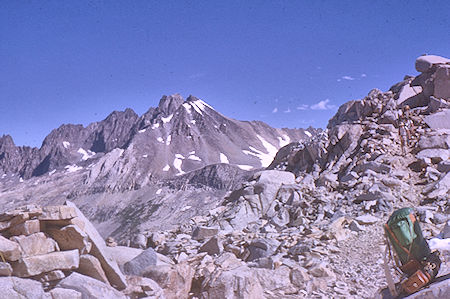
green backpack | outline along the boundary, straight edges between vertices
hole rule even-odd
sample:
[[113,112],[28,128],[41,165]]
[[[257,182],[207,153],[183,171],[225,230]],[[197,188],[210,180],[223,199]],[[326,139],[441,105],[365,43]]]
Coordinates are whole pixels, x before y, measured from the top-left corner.
[[[427,242],[423,237],[419,223],[414,215],[413,209],[409,208],[404,208],[394,212],[390,217],[384,227],[387,243],[384,265],[386,277],[391,295],[395,296],[402,292],[408,294],[412,294],[428,284],[435,278],[438,273],[441,263],[439,256],[439,252],[436,251],[432,253]],[[398,268],[405,274],[399,284],[395,284],[391,275],[386,258],[388,251],[391,258],[391,246],[392,246],[396,254],[395,262]]]
[[423,261],[432,253],[427,242],[423,237],[419,223],[415,218],[413,209],[409,208],[403,208],[394,212],[390,217],[385,225],[385,232],[397,255],[400,261],[401,265],[405,265],[412,259],[413,259],[419,262]]

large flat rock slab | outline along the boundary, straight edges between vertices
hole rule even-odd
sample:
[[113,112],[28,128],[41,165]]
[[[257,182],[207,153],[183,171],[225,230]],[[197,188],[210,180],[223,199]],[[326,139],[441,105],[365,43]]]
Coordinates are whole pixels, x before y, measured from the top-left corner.
[[110,257],[109,253],[106,248],[106,243],[96,229],[92,224],[76,206],[75,204],[69,201],[64,202],[66,205],[75,209],[76,215],[79,219],[83,221],[85,225],[84,231],[87,235],[92,243],[92,248],[90,254],[94,256],[99,260],[104,271],[110,283],[114,286],[119,289],[125,289],[127,286],[126,279],[114,259]]
[[424,120],[425,122],[430,128],[435,129],[450,129],[450,109],[446,109],[442,111],[425,117]]

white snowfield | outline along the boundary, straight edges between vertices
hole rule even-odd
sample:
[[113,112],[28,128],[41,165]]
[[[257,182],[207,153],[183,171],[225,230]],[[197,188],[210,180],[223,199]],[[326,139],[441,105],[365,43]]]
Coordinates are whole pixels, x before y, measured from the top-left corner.
[[280,137],[278,137],[280,147],[282,147],[290,143],[291,140],[290,140],[289,136],[285,135],[284,135]]
[[252,155],[260,159],[261,161],[261,165],[262,167],[266,167],[270,165],[277,152],[277,148],[265,140],[264,138],[259,135],[257,135],[257,137],[261,142],[267,151],[267,153],[265,153],[251,146],[249,147],[251,151],[245,150],[242,152],[248,155]]
[[220,162],[222,163],[229,164],[229,160],[227,156],[225,154],[221,153],[220,154]]
[[164,143],[164,141],[162,137],[158,137],[157,140],[158,142],[163,143]]
[[192,108],[198,113],[201,115],[203,115],[203,111],[205,111],[205,107],[207,107],[214,110],[214,108],[205,102],[201,100],[196,100],[196,101],[184,103],[182,104],[183,106],[190,115],[192,112],[191,108]]
[[247,165],[236,165],[241,169],[245,170],[249,170],[253,169],[253,166]]
[[304,131],[304,132],[307,136],[312,137],[312,134],[308,131]]
[[70,142],[66,141],[61,142],[63,143],[64,148],[66,148],[66,149],[70,146]]
[[188,103],[184,103],[182,104],[186,111],[190,114],[191,114],[191,105]]
[[80,170],[84,168],[76,165],[68,165],[66,166],[65,167],[66,171],[69,173],[75,172]]
[[146,132],[146,129],[142,129],[137,132],[142,133]]
[[169,135],[166,140],[166,145],[170,145],[172,139],[172,135]]
[[158,123],[156,123],[152,125],[152,129],[155,130],[153,129],[159,128],[160,124]]
[[198,161],[202,161],[201,158],[193,154],[190,154],[188,157],[188,159]]
[[177,175],[185,174],[183,173],[185,172],[181,169],[182,163],[183,162],[181,158],[176,157],[173,162],[173,164],[174,168],[178,170],[179,173]]
[[173,117],[173,114],[171,114],[167,117],[163,117],[160,119],[164,122],[162,123],[166,123],[170,122]]
[[163,168],[162,170],[166,172],[169,171],[170,167],[168,164],[164,167]]
[[82,159],[84,161],[88,160],[90,158],[95,155],[95,153],[89,150],[87,151],[82,148],[79,148],[77,152],[81,154],[82,156],[81,160]]

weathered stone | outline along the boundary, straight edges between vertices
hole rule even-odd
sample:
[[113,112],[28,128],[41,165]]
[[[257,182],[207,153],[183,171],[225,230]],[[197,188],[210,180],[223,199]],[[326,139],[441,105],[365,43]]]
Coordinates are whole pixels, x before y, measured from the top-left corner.
[[377,223],[380,219],[377,218],[377,217],[370,215],[363,215],[355,218],[356,221],[360,224],[365,225],[369,225]]
[[397,101],[397,105],[401,105],[402,103],[415,96],[416,96],[422,92],[422,88],[419,86],[412,86],[409,84],[407,84],[403,86],[399,93]]
[[426,149],[421,151],[415,156],[419,159],[430,159],[434,163],[438,163],[442,161],[446,161],[449,159],[450,155],[450,150],[444,149]]
[[147,238],[144,234],[140,233],[139,233],[135,235],[134,236],[131,242],[130,246],[134,248],[138,248],[143,249],[147,248]]
[[354,171],[359,173],[364,172],[367,170],[371,170],[377,173],[388,173],[391,171],[391,167],[387,165],[379,163],[374,161],[370,161],[356,166],[353,168]]
[[51,290],[50,291],[51,299],[69,299],[67,298],[74,299],[82,299],[82,294],[79,292],[75,290],[63,288],[55,288]]
[[127,297],[123,294],[110,286],[96,279],[80,274],[74,271],[73,273],[58,283],[57,287],[61,288],[70,289],[74,290],[82,294],[82,299],[95,298],[117,298],[126,299]]
[[450,220],[448,221],[447,221],[441,233],[442,234],[442,238],[447,239],[445,238],[450,238]]
[[438,148],[442,149],[446,149],[450,148],[450,135],[429,136],[425,135],[421,136],[417,145],[417,146],[420,150],[427,149],[434,149]]
[[450,172],[446,174],[440,179],[440,180],[432,184],[423,190],[423,193],[427,195],[428,198],[432,199],[440,197],[444,197],[447,196],[447,199],[450,192]]
[[450,129],[450,109],[445,109],[443,111],[429,115],[423,118],[425,122],[430,128],[435,129]]
[[53,281],[60,280],[66,277],[63,271],[59,270],[55,270],[53,271],[47,272],[42,274],[37,277],[33,277],[36,279],[42,282],[49,282]]
[[271,170],[261,172],[257,182],[254,186],[255,193],[259,195],[260,199],[260,203],[259,209],[262,215],[264,215],[269,212],[273,202],[276,198],[279,188],[284,184],[295,184],[295,177],[293,173],[283,171]]
[[245,298],[254,299],[265,298],[263,288],[251,269],[245,266],[243,266],[227,271],[217,270],[211,275],[211,279],[202,287],[202,293],[205,299],[228,298]]
[[276,250],[280,244],[280,242],[276,240],[272,239],[258,239],[253,241],[249,244],[248,249],[250,252],[250,254],[246,261],[252,261],[260,258],[267,257],[273,254]]
[[30,217],[29,213],[20,211],[13,211],[11,212],[2,214],[2,218],[5,220],[0,221],[0,231],[3,231],[9,228],[24,222],[25,221],[30,219]]
[[221,240],[220,241],[217,237],[213,237],[211,238],[203,244],[201,246],[198,251],[199,252],[205,252],[209,254],[210,255],[219,255],[223,250],[223,246]]
[[10,264],[5,262],[0,262],[0,276],[10,276],[12,273],[12,268]]
[[46,232],[58,243],[61,250],[65,250],[78,249],[80,254],[84,254],[90,252],[92,245],[89,241],[88,235],[84,232],[77,226],[73,225],[69,225],[59,229],[50,229]]
[[441,172],[441,173],[445,173],[450,172],[450,161],[443,161],[439,163],[437,167],[437,170]]
[[164,290],[164,294],[166,298],[188,298],[189,290],[190,292],[193,277],[195,272],[193,268],[186,263],[181,263],[179,264],[170,266],[162,265],[158,265],[151,267],[147,268],[147,269],[143,276],[151,279],[157,282],[160,287]]
[[157,254],[153,248],[148,248],[145,250],[140,254],[128,262],[124,264],[124,270],[125,274],[129,275],[133,275],[142,276],[145,272],[147,268],[151,267],[156,265],[158,259]]
[[103,282],[104,283],[109,285],[109,283],[104,271],[103,270],[100,263],[97,258],[91,255],[85,254],[80,256],[80,260],[79,267],[76,272],[82,273],[81,274],[89,276]]
[[20,245],[15,242],[9,240],[0,235],[0,252],[4,258],[8,261],[17,261],[21,256],[21,251],[19,246]]
[[293,284],[298,287],[300,288],[304,288],[305,284],[311,279],[305,268],[298,266],[297,266],[293,268],[290,273],[290,279],[292,283]]
[[164,292],[162,288],[153,280],[148,278],[137,276],[127,276],[127,283],[128,287],[122,291],[123,293],[131,298],[141,298],[145,296],[147,298],[161,299],[165,299]]
[[192,238],[195,240],[203,240],[217,235],[219,230],[218,228],[214,227],[196,226],[198,227],[195,227],[192,234]]
[[109,247],[114,247],[118,246],[117,242],[113,239],[115,238],[109,237],[106,240],[106,245]]
[[77,216],[76,212],[74,208],[69,206],[48,206],[42,208],[42,215],[38,216],[39,221],[40,220],[64,220],[71,219]]
[[22,236],[14,236],[9,239],[18,243],[22,251],[22,256],[25,257],[44,254],[52,252],[59,250],[58,244],[53,240],[46,237],[44,233],[38,232],[39,233],[32,234],[28,236],[20,235]]
[[331,271],[326,263],[321,263],[317,265],[308,270],[309,273],[315,277],[322,277],[331,278],[335,278],[335,274]]
[[38,275],[42,273],[51,271],[59,269],[62,270],[70,270],[78,268],[79,264],[79,255],[78,250],[72,250],[70,251],[66,251],[54,252],[42,255],[33,256],[29,257],[25,257],[21,259],[17,262],[13,264],[13,275],[21,277],[28,277]]
[[92,250],[89,252],[99,260],[106,275],[111,285],[115,286],[119,289],[123,289],[126,288],[126,280],[124,276],[121,272],[116,262],[109,256],[106,248],[108,248],[105,243],[105,242],[95,228],[76,206],[71,201],[66,201],[66,205],[75,208],[76,216],[80,218],[85,224],[84,232],[88,235],[89,239],[92,243]]
[[442,99],[450,99],[450,65],[439,65],[436,69],[435,73],[434,74],[434,90],[433,94],[435,98]]
[[141,249],[124,246],[118,246],[114,247],[107,247],[107,251],[109,256],[113,257],[117,264],[121,267],[126,263],[130,261],[139,255],[145,250]]
[[41,283],[35,280],[30,279],[26,279],[10,276],[12,277],[0,277],[0,282],[1,298],[19,298],[48,299],[48,298],[43,289]]
[[40,224],[39,220],[34,219],[36,220],[28,220],[19,224],[16,225],[10,228],[8,232],[12,235],[28,235],[40,232]]
[[440,64],[445,64],[450,62],[450,60],[446,58],[440,56],[434,55],[424,55],[417,58],[415,63],[415,67],[418,72],[426,72],[431,69],[433,65]]
[[349,225],[349,229],[352,231],[357,232],[364,231],[364,228],[356,221],[352,221]]
[[286,294],[291,294],[296,293],[297,289],[292,283],[290,277],[290,269],[286,266],[281,266],[274,270],[264,269],[253,269],[253,272],[256,276],[265,293],[268,291],[276,294],[282,296]]
[[219,257],[215,259],[215,264],[221,268],[223,270],[229,270],[234,269],[240,267],[244,265],[244,263],[233,254],[228,252],[224,252],[224,253],[219,256]]

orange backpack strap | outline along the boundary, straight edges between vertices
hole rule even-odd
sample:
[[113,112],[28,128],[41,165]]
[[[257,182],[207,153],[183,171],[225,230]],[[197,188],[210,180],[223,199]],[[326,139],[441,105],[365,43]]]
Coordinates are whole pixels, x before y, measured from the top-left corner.
[[395,235],[387,224],[385,224],[385,229],[396,243],[408,256],[410,256],[410,252],[407,248],[403,247],[396,237]]

